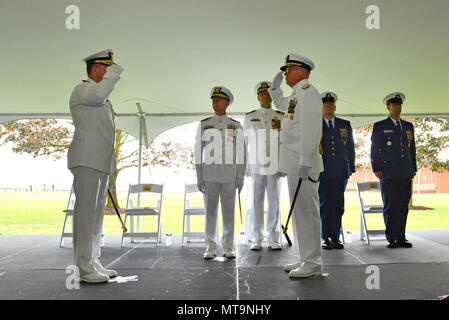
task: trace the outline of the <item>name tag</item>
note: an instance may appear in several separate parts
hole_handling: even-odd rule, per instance
[[[393,130],[383,130],[384,132],[384,134],[392,133],[395,131]]]
[[[251,122],[258,122],[261,120],[259,119],[251,119]]]

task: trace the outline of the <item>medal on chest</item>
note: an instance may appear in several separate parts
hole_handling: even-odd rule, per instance
[[[297,104],[297,99],[295,98],[291,100],[290,99],[288,110],[288,115],[286,115],[286,118],[289,117],[291,121],[292,120],[294,119],[295,108]]]
[[[408,130],[406,132],[407,138],[410,142],[413,138],[413,132]]]
[[[341,128],[339,129],[341,140],[342,138],[342,142],[345,146],[347,141],[348,136],[348,132],[346,128]]]
[[[279,130],[281,127],[281,123],[280,119],[276,118],[274,118],[271,123],[272,129]]]
[[[234,124],[227,124],[226,129],[228,140],[229,141],[233,141],[233,140],[235,137],[235,132],[237,128],[238,127]]]

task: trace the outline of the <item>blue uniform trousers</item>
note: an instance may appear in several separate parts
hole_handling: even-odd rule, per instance
[[[388,241],[401,240],[405,240],[405,232],[408,212],[412,189],[412,178],[381,178],[380,183],[381,191],[384,208],[383,213],[386,230],[385,234]]]
[[[339,240],[342,216],[344,212],[344,194],[348,180],[346,179],[339,178],[337,179],[324,179],[320,181],[319,191],[320,209],[321,222],[322,226],[321,238],[326,239],[330,238],[334,241]]]

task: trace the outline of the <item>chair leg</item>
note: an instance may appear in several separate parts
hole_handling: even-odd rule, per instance
[[[187,232],[189,232],[190,234],[191,230],[191,216],[189,215],[187,215]],[[191,238],[187,237],[187,243],[191,243]]]
[[[362,220],[364,233],[366,237],[366,239],[368,243],[368,245],[370,245],[370,241],[368,232],[365,216],[363,211],[362,213]]]
[[[160,220],[161,216],[159,212],[158,219],[158,225],[157,238],[156,247],[158,247],[160,242],[161,232],[161,225]]]
[[[369,245],[370,245],[370,241],[368,231],[365,225],[366,231],[366,236],[368,244]]]
[[[68,217],[67,213],[66,213],[63,226],[60,242],[60,245],[58,245],[62,248],[63,247],[64,235],[66,227],[66,225]]]
[[[365,240],[365,229],[364,220],[363,222],[364,218],[363,216],[364,214],[362,210],[360,212],[360,240],[363,241]]]
[[[184,211],[183,218],[183,222],[182,237],[182,248],[184,243],[184,238],[185,224],[185,220],[186,216]]]

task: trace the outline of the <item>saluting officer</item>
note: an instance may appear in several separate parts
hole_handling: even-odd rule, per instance
[[[384,208],[383,212],[386,229],[385,233],[388,243],[387,248],[409,248],[413,246],[406,238],[405,233],[409,202],[411,197],[412,187],[412,179],[417,172],[414,127],[412,123],[405,121],[400,118],[403,103],[405,99],[405,95],[400,92],[395,92],[386,96],[382,101],[386,104],[390,115],[387,119],[375,123],[373,129],[372,135],[371,158],[372,169],[376,177],[380,179],[380,184]]]
[[[198,188],[203,193],[206,212],[206,242],[207,246],[204,259],[213,259],[216,253],[217,241],[218,203],[220,198],[223,224],[223,233],[222,242],[224,257],[229,258],[235,258],[234,239],[235,202],[236,188],[240,192],[243,187],[246,165],[246,150],[242,126],[239,122],[226,116],[226,110],[233,101],[233,95],[228,89],[222,86],[217,86],[211,90],[210,95],[215,115],[201,121],[198,127],[195,143],[195,162]]]
[[[321,224],[322,228],[321,237],[323,240],[322,249],[343,249],[344,245],[339,240],[342,216],[344,212],[344,194],[349,177],[355,172],[355,150],[352,129],[350,122],[341,118],[335,117],[337,95],[329,90],[321,94],[321,98],[323,103],[323,118],[322,127],[323,132],[321,144],[323,152],[322,156],[324,168],[324,173],[321,179],[319,189]]]
[[[279,153],[279,134],[284,114],[283,112],[275,110],[271,107],[272,100],[268,90],[272,83],[267,81],[262,81],[257,84],[254,90],[261,107],[246,114],[243,126],[247,143],[248,151],[248,163],[247,174],[251,174],[252,188],[252,215],[249,223],[251,227],[251,232],[254,237],[254,241],[250,248],[252,250],[260,250],[264,236],[264,205],[265,191],[266,189],[268,200],[267,231],[267,236],[271,250],[280,250],[280,234],[278,230],[279,218],[279,175],[278,171]]]
[[[319,146],[322,133],[322,103],[319,92],[308,82],[309,74],[314,68],[314,64],[310,59],[295,53],[286,56],[285,63],[281,68],[282,71],[275,76],[272,87],[269,91],[275,105],[278,109],[289,112],[284,115],[280,140],[280,171],[287,174],[290,199],[293,200],[300,178],[302,181],[294,207],[292,217],[292,222],[295,239],[295,244],[299,250],[300,260],[296,263],[286,265],[285,270],[290,272],[289,277],[306,277],[321,274],[322,270],[320,233],[321,225],[319,210],[318,183],[320,173],[324,170]],[[280,86],[285,72],[286,82],[295,91],[288,97],[284,97]]]
[[[116,271],[104,269],[99,260],[100,254],[100,238],[103,222],[108,180],[108,176],[114,174],[116,170],[116,166],[114,149],[115,135],[114,111],[108,98],[124,69],[113,62],[113,52],[109,49],[92,55],[83,59],[87,66],[88,79],[77,85],[73,91],[70,100],[70,110],[75,128],[73,139],[68,152],[68,167],[74,175],[74,190],[76,197],[73,221],[73,243],[75,264],[79,269],[80,281],[91,282],[107,282],[109,278],[117,275]]]

